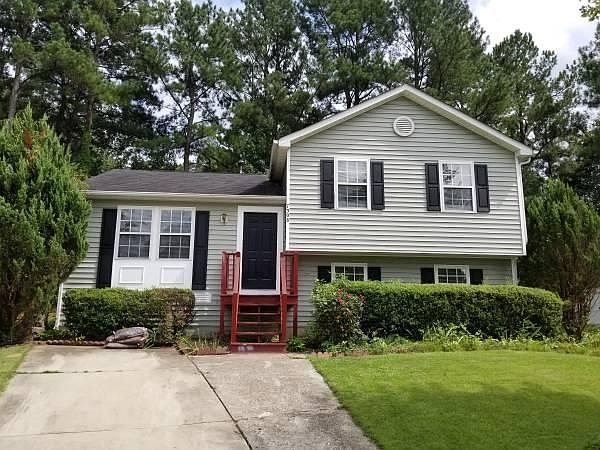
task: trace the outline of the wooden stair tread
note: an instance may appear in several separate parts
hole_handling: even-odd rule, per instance
[[[253,325],[279,325],[281,321],[238,321],[238,326]]]
[[[243,312],[241,311],[237,314],[240,316],[280,316],[280,312]]]
[[[269,331],[238,331],[236,334],[239,336],[272,336],[279,335],[279,332]]]

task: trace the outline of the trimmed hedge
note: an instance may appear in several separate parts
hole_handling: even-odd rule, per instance
[[[389,336],[396,335],[412,339],[421,339],[425,331],[435,325],[462,324],[471,333],[479,332],[485,337],[499,338],[516,336],[526,331],[534,331],[546,337],[552,337],[562,333],[562,317],[563,303],[558,296],[545,290],[509,285],[485,285],[405,284],[397,282],[379,282],[375,281],[351,282],[343,281],[327,284],[317,283],[313,291],[316,307],[323,303],[323,299],[336,300],[339,288],[364,298],[361,320],[361,329],[367,336]]]
[[[65,317],[65,327],[73,334],[91,340],[103,340],[113,332],[121,328],[137,326],[142,326],[152,330],[156,333],[155,342],[160,344],[173,343],[193,317],[194,296],[191,290],[183,289],[161,289],[133,290],[113,288],[103,289],[74,289],[66,291],[63,300],[63,310]]]

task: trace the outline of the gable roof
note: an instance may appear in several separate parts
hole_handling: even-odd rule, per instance
[[[519,158],[524,160],[532,156],[532,149],[496,130],[419,90],[406,84],[387,92],[305,128],[283,137],[273,142],[271,157],[271,179],[280,180],[283,174],[287,152],[291,145],[353,118],[361,114],[401,97],[407,98],[429,110],[436,113],[469,130],[517,154]]]
[[[283,187],[278,183],[270,181],[266,175],[230,174],[226,173],[200,173],[173,171],[154,171],[123,169],[114,169],[88,179],[88,195],[97,197],[99,193],[108,193],[149,194],[154,193],[171,194],[254,196],[284,196]]]

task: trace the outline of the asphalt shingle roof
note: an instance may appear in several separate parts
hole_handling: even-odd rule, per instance
[[[261,175],[210,173],[199,173],[168,171],[153,171],[122,169],[114,169],[88,179],[89,190],[100,191],[147,192],[198,194],[243,195],[268,195],[279,196],[284,195],[282,186],[278,183],[271,182],[267,176]]]

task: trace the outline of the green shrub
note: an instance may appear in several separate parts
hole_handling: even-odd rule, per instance
[[[288,339],[287,346],[287,351],[290,352],[300,353],[306,350],[306,345],[304,339],[301,337],[296,336],[296,337],[293,336]]]
[[[65,292],[64,303],[65,326],[71,333],[93,340],[103,340],[117,329],[136,326],[143,326],[157,333],[155,343],[173,343],[192,319],[193,313],[194,297],[191,290],[179,289],[159,289],[139,290],[117,289],[73,289]]]
[[[335,285],[329,284],[317,283],[313,293],[315,330],[318,336],[318,341],[322,343],[335,344],[346,342],[354,342],[361,339],[363,335],[360,324],[364,299],[361,293],[353,293],[345,289],[345,285],[339,284]]]
[[[540,336],[553,337],[562,333],[562,314],[563,302],[554,294],[545,290],[508,285],[434,285],[410,284],[366,281],[362,282],[341,281],[336,283],[326,284],[317,283],[314,289],[313,296],[317,310],[322,302],[327,302],[338,289],[364,298],[360,327],[367,336],[399,336],[414,339],[422,339],[425,331],[435,326],[447,327],[452,324],[460,324],[465,332],[493,338],[521,336],[524,329],[531,330]],[[315,326],[319,328],[331,327],[331,322],[323,321],[316,321]]]

